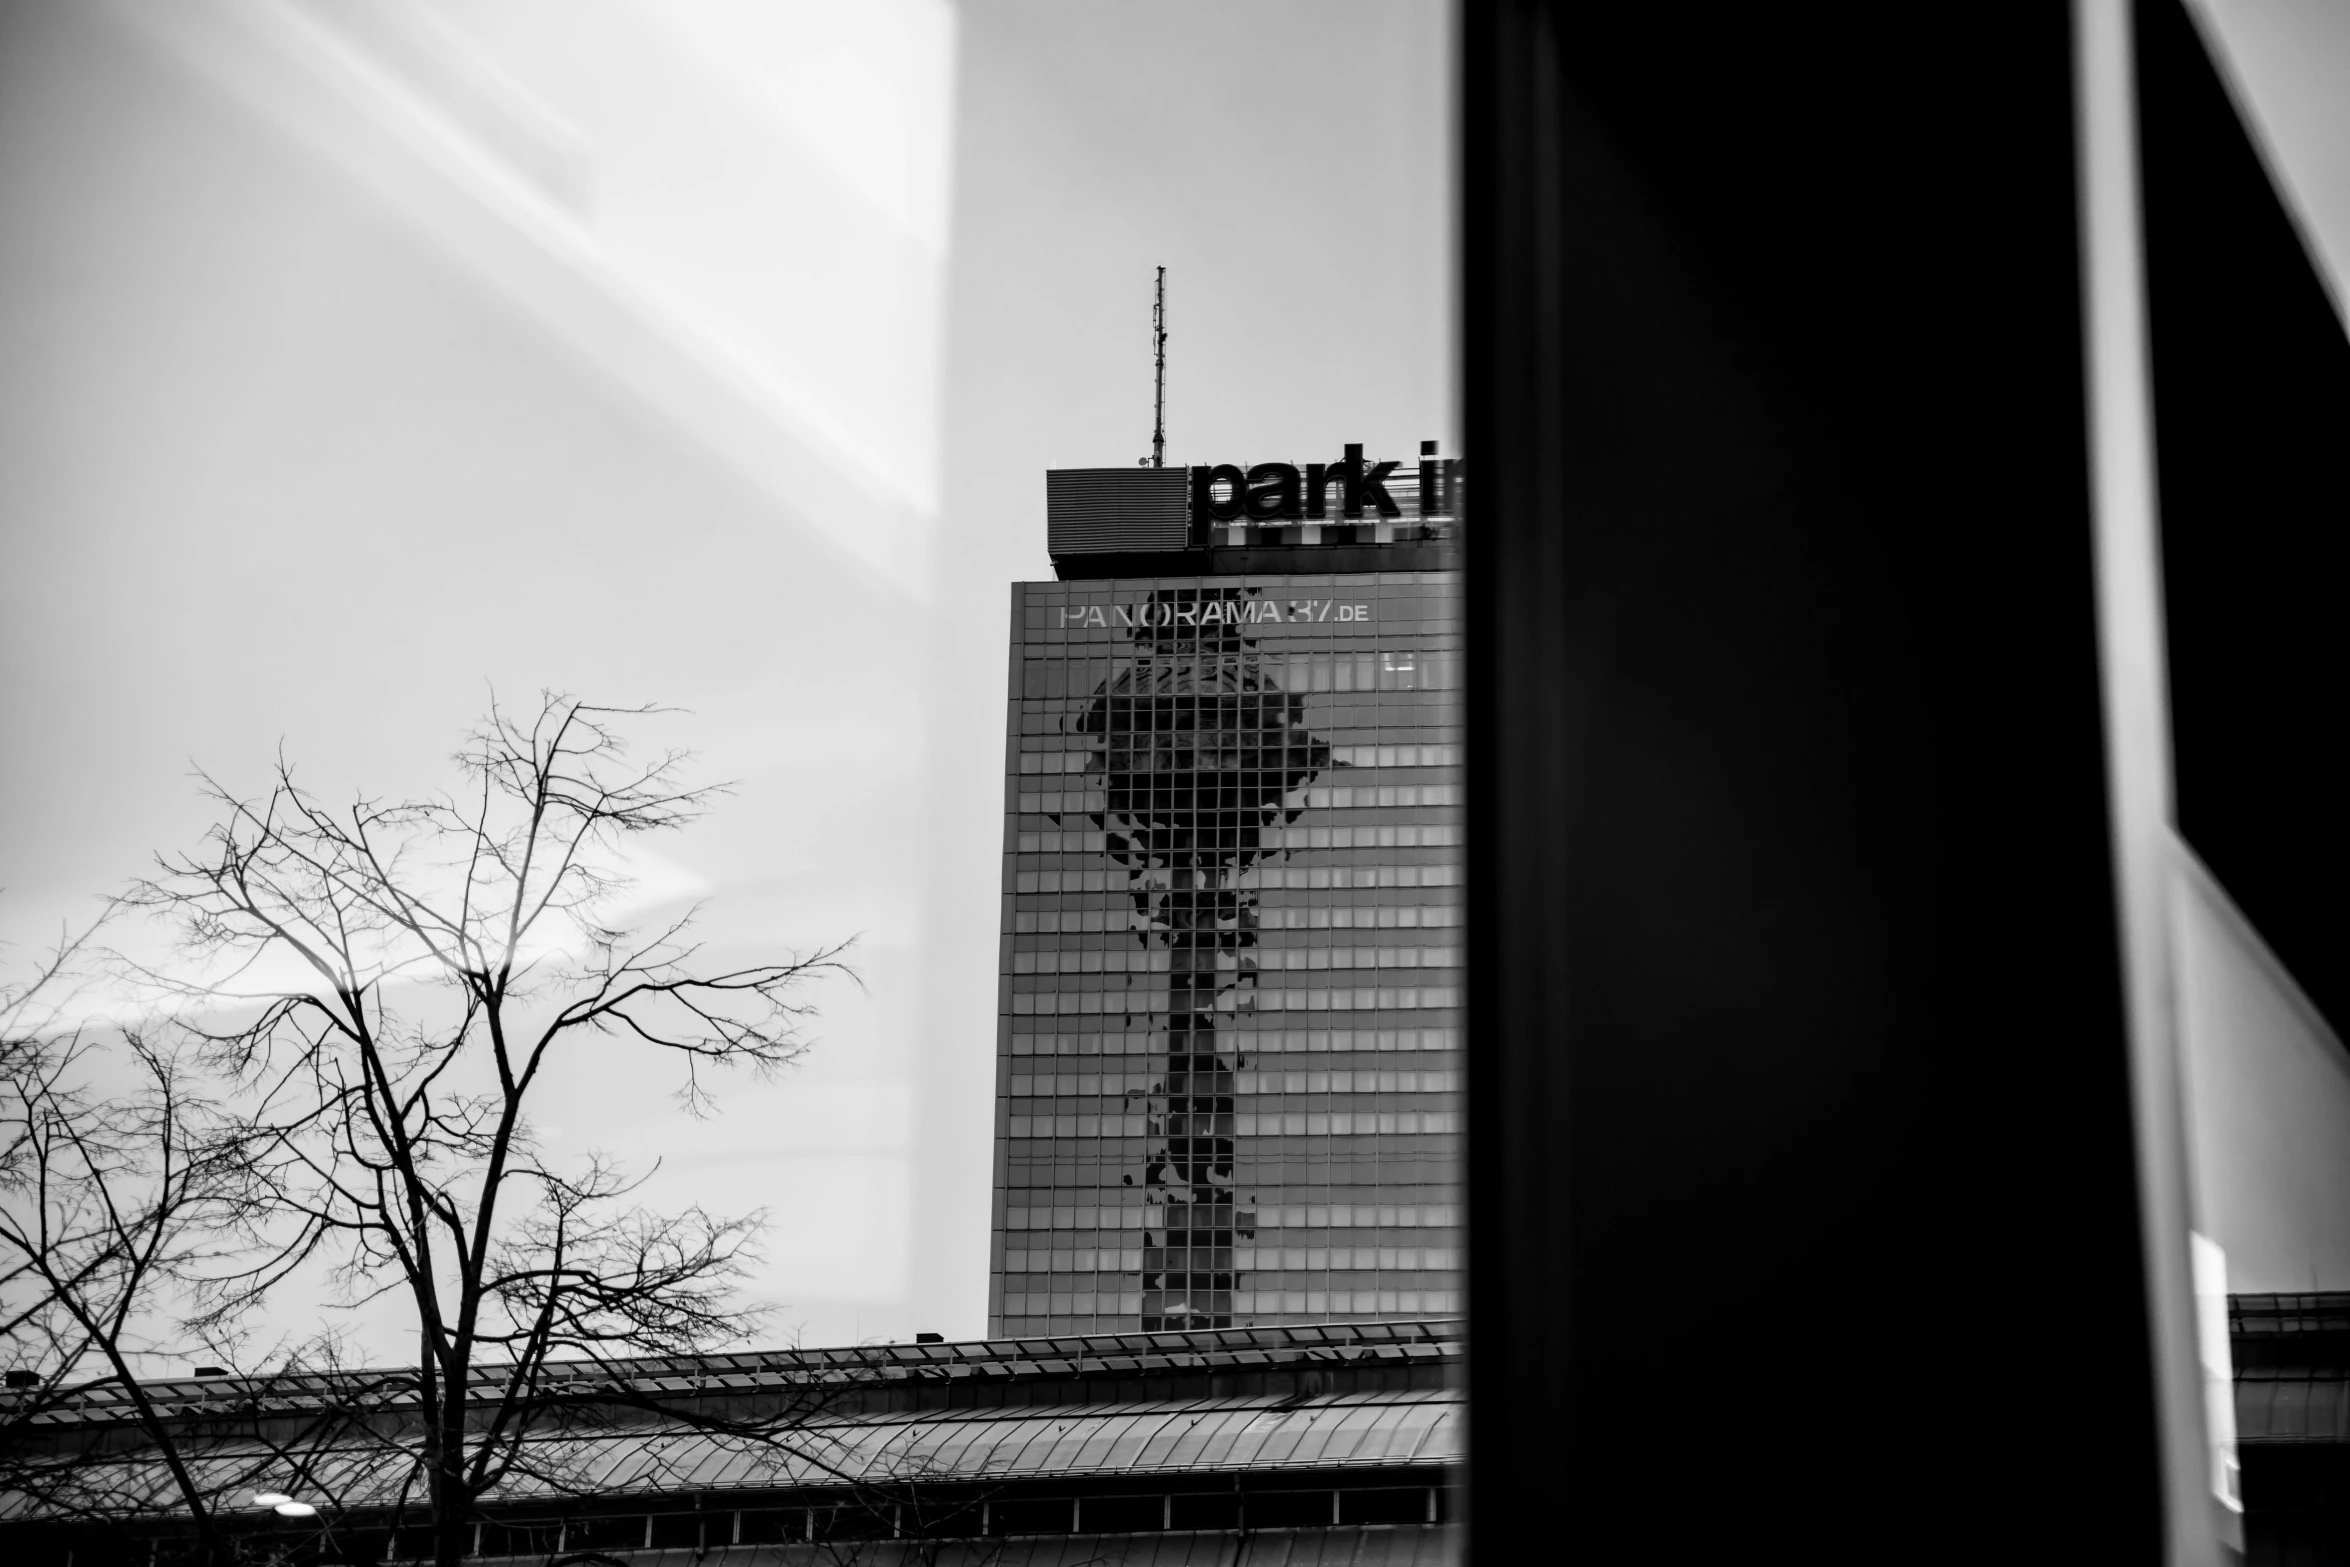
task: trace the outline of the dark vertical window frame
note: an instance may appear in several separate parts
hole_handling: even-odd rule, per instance
[[[2154,1560],[2163,1553],[2162,1494],[2099,692],[2074,153],[2074,63],[2066,8],[1611,8],[1474,0],[1462,26],[1463,391],[1476,500],[1469,530],[1470,1553],[1486,1563],[1578,1546],[1605,1560],[1688,1559],[1776,1544],[1817,1560]]]
[[[1565,729],[1547,721],[1553,710],[1551,680],[1567,663],[1563,624],[1554,610],[1566,597],[1562,534],[1547,526],[1479,540],[1480,519],[1560,517],[1565,509],[1554,445],[1562,423],[1559,210],[1553,199],[1562,131],[1556,36],[1546,6],[1471,2],[1463,8],[1459,95],[1463,409],[1468,450],[1500,458],[1476,467],[1465,521],[1466,791],[1468,1102],[1470,1464],[1461,1519],[1470,1561],[1497,1562],[1541,1547],[1547,1527],[1533,1498],[1545,1492],[1573,1508],[1579,1455],[1588,1440],[1568,1361],[1579,1323],[1572,1286],[1566,1193],[1548,1143],[1570,1093],[1565,1059],[1540,1047],[1564,1027],[1567,979],[1551,959],[1566,947],[1559,903],[1541,885],[1569,860],[1562,815],[1545,796],[1564,773]],[[1579,1545],[1593,1535],[1563,1509],[1549,1526]]]

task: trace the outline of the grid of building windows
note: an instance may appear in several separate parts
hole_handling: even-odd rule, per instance
[[[1013,1335],[1446,1315],[1461,1309],[1461,720],[1457,574],[1418,571],[1349,575],[1223,576],[1021,584],[1014,589],[990,1331]]]

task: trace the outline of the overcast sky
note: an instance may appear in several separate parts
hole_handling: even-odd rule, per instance
[[[715,1126],[682,1122],[650,1074],[616,1056],[580,1060],[547,1112],[567,1139],[667,1163],[656,1197],[776,1212],[762,1291],[811,1342],[983,1328],[1007,583],[1043,574],[1042,470],[1132,462],[1148,443],[1150,271],[1169,267],[1171,461],[1321,460],[1350,440],[1399,457],[1425,436],[1452,446],[1446,9],[1426,0],[258,0],[7,0],[0,12],[0,586],[0,937],[28,946],[205,825],[189,765],[251,789],[281,741],[322,794],[405,793],[446,781],[444,758],[491,688],[685,706],[644,738],[691,746],[740,791],[707,823],[638,857],[639,905],[648,915],[703,897],[715,956],[742,956],[862,932],[866,989],[836,988],[810,1065],[772,1089],[738,1091]],[[2332,276],[2350,275],[2350,9],[2321,0],[2215,0],[2212,13]]]
[[[933,0],[8,0],[0,42],[0,700],[0,934],[23,950],[206,826],[191,767],[250,792],[281,744],[321,795],[400,795],[449,783],[445,758],[493,688],[511,702],[546,687],[691,710],[642,727],[646,744],[686,744],[739,790],[706,824],[635,854],[637,913],[650,918],[700,898],[714,962],[858,934],[865,988],[834,986],[809,1063],[773,1088],[735,1088],[717,1123],[687,1123],[665,1096],[671,1077],[618,1051],[582,1051],[541,1108],[559,1141],[664,1165],[650,1198],[774,1212],[760,1294],[779,1304],[778,1333],[827,1341],[983,1330],[1007,583],[1042,573],[1042,469],[1133,460],[1148,445],[1150,269],[1170,267],[1174,457],[1309,456],[1452,435],[1446,362],[1444,30],[1428,2],[946,4]],[[389,1316],[357,1324],[387,1354],[399,1339]]]

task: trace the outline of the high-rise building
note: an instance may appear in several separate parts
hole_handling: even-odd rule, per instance
[[[1461,1308],[1461,750],[1457,468],[1428,444],[1412,473],[1348,450],[1342,463],[1071,471],[1048,475],[1048,523],[1057,581],[1015,584],[1011,635],[991,1331],[1010,1335],[1440,1316]]]

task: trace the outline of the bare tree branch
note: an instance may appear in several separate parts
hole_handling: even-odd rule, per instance
[[[281,754],[266,794],[247,800],[202,777],[220,817],[196,851],[164,858],[124,901],[175,926],[184,967],[125,966],[175,1010],[179,1047],[221,1077],[238,1110],[203,1150],[238,1183],[242,1250],[189,1275],[199,1328],[224,1333],[300,1271],[322,1263],[347,1304],[403,1294],[417,1326],[418,1362],[404,1394],[421,1402],[417,1481],[442,1564],[461,1556],[480,1502],[519,1463],[543,1461],[542,1436],[564,1406],[547,1390],[546,1369],[567,1358],[692,1353],[743,1343],[762,1320],[737,1292],[761,1217],[649,1211],[634,1200],[641,1183],[601,1155],[563,1163],[546,1155],[528,1113],[533,1087],[576,1065],[589,1042],[655,1052],[678,1067],[680,1103],[697,1116],[714,1108],[703,1073],[717,1068],[771,1076],[806,1050],[813,982],[850,973],[844,943],[714,973],[698,966],[688,915],[645,937],[609,922],[631,836],[678,829],[698,818],[724,790],[683,782],[684,752],[631,761],[620,728],[658,709],[601,707],[550,694],[527,719],[494,705],[455,755],[465,787],[449,795],[393,803],[362,797],[336,809],[307,792]]]
[[[243,1174],[221,1158],[213,1140],[222,1112],[193,1079],[184,1060],[133,1029],[111,1034],[62,1026],[63,1010],[78,982],[74,968],[98,925],[76,937],[65,938],[26,983],[0,991],[0,1351],[10,1382],[0,1409],[0,1489],[40,1500],[61,1516],[99,1515],[122,1498],[90,1489],[86,1450],[49,1440],[48,1418],[103,1386],[120,1390],[133,1422],[153,1447],[194,1527],[204,1562],[224,1559],[211,1497],[192,1471],[170,1422],[138,1380],[139,1361],[185,1348],[166,1339],[168,1308],[242,1245]]]

